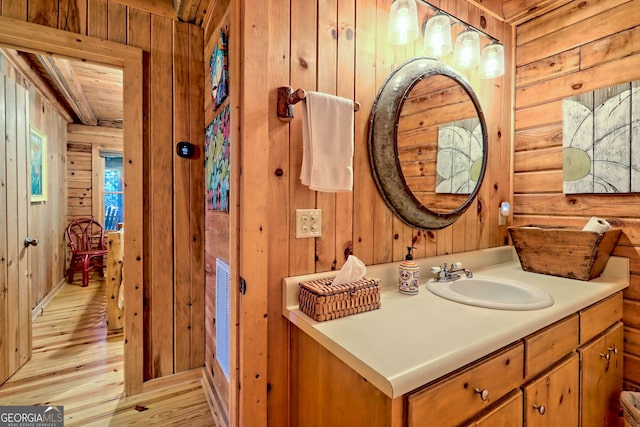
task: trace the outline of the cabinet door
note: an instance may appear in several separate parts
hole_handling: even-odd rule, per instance
[[[523,399],[522,392],[518,390],[514,392],[503,401],[497,404],[495,408],[491,410],[486,414],[480,417],[476,420],[467,425],[467,427],[521,427],[523,424]]]
[[[581,426],[586,427],[614,427],[620,425],[619,410],[619,396],[622,389],[623,349],[623,323],[618,323],[599,338],[580,349],[581,365]]]
[[[525,395],[524,399],[525,405],[524,413],[527,427],[556,427],[577,426],[579,414],[579,362],[578,355],[574,353],[546,374],[533,381],[524,387]]]

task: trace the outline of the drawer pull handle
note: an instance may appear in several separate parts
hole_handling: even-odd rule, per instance
[[[546,409],[544,405],[539,405],[533,404],[533,408],[541,415],[544,415],[546,411]]]
[[[618,354],[618,349],[614,346],[608,348],[608,351],[613,353],[614,354]]]
[[[607,354],[600,353],[600,357],[607,359],[605,360],[610,360],[610,353],[605,353]]]
[[[482,401],[484,401],[488,400],[489,396],[489,391],[486,389],[482,389],[476,388],[475,387],[474,392],[479,395]]]

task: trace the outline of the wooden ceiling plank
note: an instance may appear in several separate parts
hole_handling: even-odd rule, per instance
[[[123,4],[131,8],[147,12],[167,18],[174,20],[178,19],[172,4],[172,0],[109,0],[113,2]]]
[[[181,20],[185,22],[192,23],[199,25],[201,24],[204,18],[204,9],[200,8],[201,0],[173,0],[173,4],[177,17]]]
[[[73,122],[74,120],[70,111],[57,100],[56,95],[45,80],[35,71],[31,67],[24,57],[19,54],[16,50],[10,49],[0,48],[0,52],[9,63],[21,73],[37,91],[41,93],[64,118],[68,122]]]
[[[87,126],[79,124],[68,124],[67,127],[67,132],[77,134],[96,135],[114,138],[123,138],[123,130],[116,128],[97,127]]]
[[[98,120],[91,106],[87,100],[81,86],[79,85],[72,69],[66,60],[59,58],[41,55],[37,55],[38,59],[57,86],[64,95],[70,105],[83,124],[91,126],[97,126]]]

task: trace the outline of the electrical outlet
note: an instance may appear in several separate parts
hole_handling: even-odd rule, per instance
[[[296,209],[296,238],[303,238],[318,237],[322,236],[322,213],[321,209]]]

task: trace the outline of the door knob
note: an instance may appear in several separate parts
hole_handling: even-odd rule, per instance
[[[24,241],[24,247],[26,248],[30,246],[36,246],[39,244],[39,240],[38,239],[34,239],[27,237]]]

